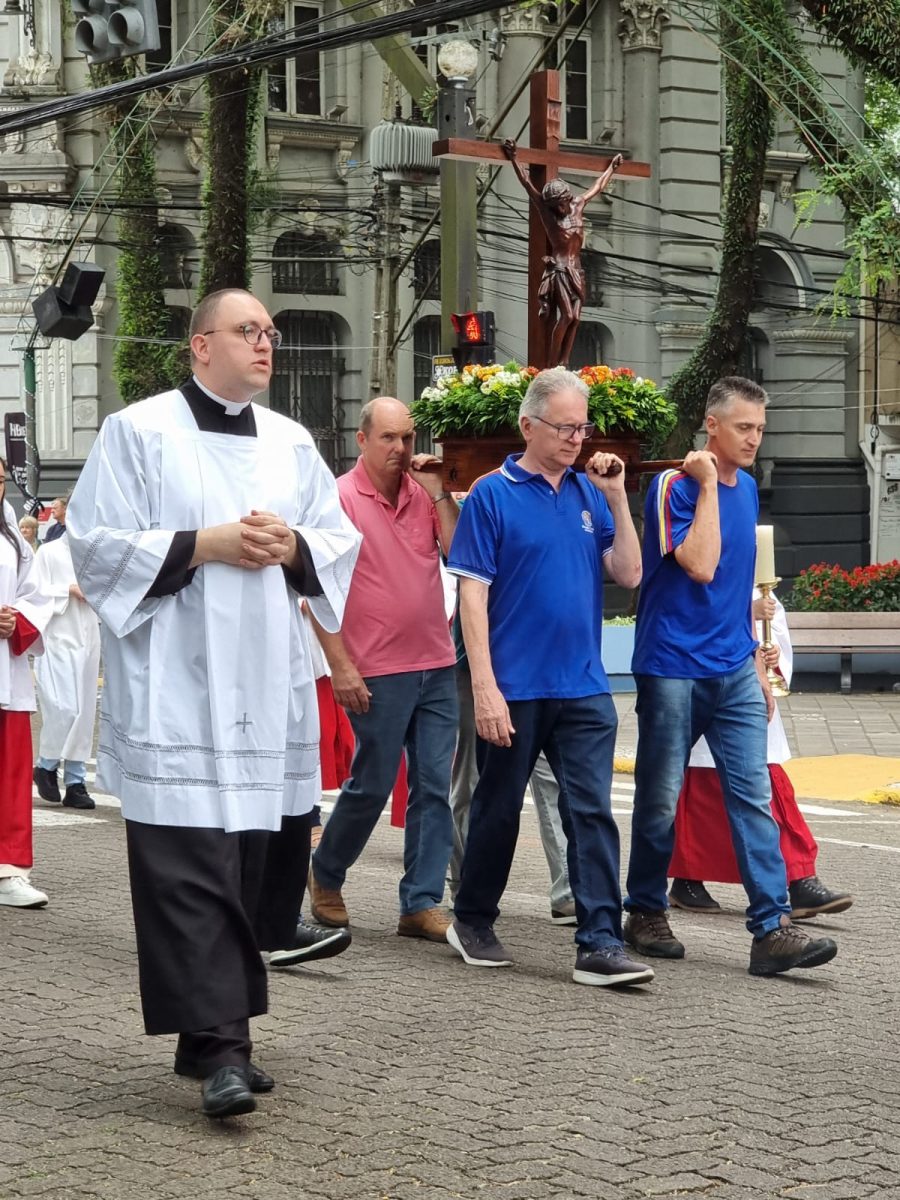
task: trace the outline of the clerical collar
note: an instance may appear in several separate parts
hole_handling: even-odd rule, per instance
[[[244,402],[236,402],[230,401],[219,396],[213,392],[199,381],[194,374],[191,379],[207,396],[222,406],[227,416],[236,416],[243,412],[252,401],[248,400]]]

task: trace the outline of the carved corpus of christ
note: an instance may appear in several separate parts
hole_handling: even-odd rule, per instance
[[[548,365],[568,365],[585,298],[585,278],[581,263],[581,252],[584,240],[584,209],[587,203],[604,191],[623,160],[622,154],[616,155],[587,191],[577,197],[563,180],[553,179],[539,192],[518,160],[516,142],[507,139],[501,146],[519,181],[526,191],[538,214],[550,247],[550,254],[543,258],[544,267],[538,294],[539,316],[552,327],[548,341],[550,351]]]

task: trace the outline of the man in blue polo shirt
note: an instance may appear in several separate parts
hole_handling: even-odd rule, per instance
[[[838,948],[830,938],[813,939],[789,921],[790,906],[777,826],[771,815],[766,728],[774,708],[751,617],[758,498],[755,482],[745,469],[753,465],[765,427],[767,395],[759,385],[741,377],[726,377],[711,387],[706,406],[706,449],[688,454],[680,470],[664,472],[654,479],[646,498],[642,584],[632,668],[637,684],[638,741],[631,852],[627,885],[625,940],[642,954],[682,959],[685,947],[673,935],[666,913],[667,868],[672,854],[676,805],[692,745],[705,735],[720,777],[742,881],[748,894],[747,926],[753,937],[749,970],[753,975],[773,975],[795,967],[814,967],[832,959]]]
[[[472,798],[468,837],[448,941],[471,966],[506,967],[512,963],[493,930],[514,854],[525,788],[540,751],[544,751],[560,787],[559,808],[568,843],[569,876],[578,918],[575,982],[590,984],[630,984],[650,982],[653,971],[627,958],[622,943],[618,832],[611,813],[610,792],[617,720],[601,658],[603,567],[618,584],[633,588],[640,580],[640,550],[625,496],[623,463],[614,455],[597,453],[580,476],[572,467],[593,427],[587,420],[587,388],[579,378],[561,367],[537,374],[523,399],[518,420],[527,448],[474,486],[460,517],[447,566],[459,577],[462,626],[471,671],[478,745],[479,781]]]

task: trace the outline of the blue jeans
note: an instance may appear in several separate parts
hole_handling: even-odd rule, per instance
[[[64,786],[67,787],[78,784],[84,784],[86,777],[86,765],[83,761],[73,760],[66,760],[64,770]],[[55,760],[38,757],[37,766],[44,770],[52,772],[58,770],[59,760]]]
[[[667,874],[674,843],[674,816],[692,746],[705,735],[719,775],[739,869],[750,902],[747,911],[747,928],[758,938],[778,926],[782,915],[790,912],[785,868],[780,849],[778,828],[770,812],[771,789],[767,763],[767,725],[765,701],[752,657],[745,665],[728,675],[696,680],[637,675],[638,742],[635,775],[635,794],[626,906],[629,911],[665,910]]]
[[[610,694],[575,699],[514,701],[508,705],[515,732],[509,749],[478,740],[479,780],[472,798],[468,835],[454,910],[459,922],[476,927],[491,926],[499,914],[498,905],[507,883],[518,837],[525,788],[542,749],[559,784],[559,810],[567,842],[568,874],[578,916],[577,945],[587,950],[622,944],[618,830],[611,812],[610,796],[617,717]]]
[[[341,889],[350,866],[361,854],[391,793],[404,748],[408,757],[409,800],[406,817],[404,851],[404,872],[399,888],[401,914],[407,915],[441,904],[452,843],[452,825],[449,801],[450,775],[457,729],[457,699],[454,666],[444,668],[365,678],[371,696],[368,713],[348,715],[357,739],[349,778],[345,781],[312,861],[316,881],[326,889]]]

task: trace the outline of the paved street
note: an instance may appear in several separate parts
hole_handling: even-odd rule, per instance
[[[840,956],[830,966],[773,980],[751,979],[746,972],[749,945],[737,887],[712,887],[728,911],[716,917],[675,916],[676,931],[689,946],[686,962],[660,963],[650,989],[618,993],[572,985],[572,931],[549,924],[546,871],[530,806],[498,931],[516,959],[515,970],[468,969],[449,949],[394,936],[402,836],[384,821],[345,889],[355,934],[350,952],[316,967],[271,974],[271,1015],[256,1023],[256,1060],[278,1078],[278,1089],[249,1117],[213,1124],[198,1112],[198,1085],[171,1074],[172,1038],[146,1039],[141,1030],[121,819],[114,802],[101,796],[96,812],[81,815],[36,802],[34,881],[52,897],[45,911],[0,910],[3,963],[3,1093],[0,1102],[0,1199],[204,1200],[221,1197],[335,1200],[555,1200],[698,1196],[719,1200],[853,1200],[900,1197],[900,1080],[897,1039],[900,809],[851,803],[807,804],[807,816],[821,844],[820,873],[829,884],[854,890],[858,905],[836,919],[816,921],[840,941]],[[783,704],[792,744],[804,754],[898,752],[898,697],[798,695]],[[633,781],[618,776],[614,802],[626,850]],[[629,697],[619,697],[622,754],[635,746]]]

